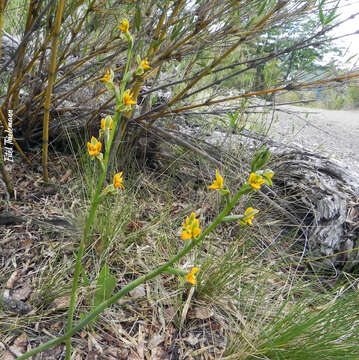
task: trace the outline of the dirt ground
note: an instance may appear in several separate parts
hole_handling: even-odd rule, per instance
[[[299,145],[310,150],[320,152],[343,163],[348,169],[359,174],[359,110],[328,110],[291,106],[286,105],[282,106],[278,106],[273,116],[270,112],[265,120],[268,124],[272,123],[268,134],[274,139],[286,143]]]

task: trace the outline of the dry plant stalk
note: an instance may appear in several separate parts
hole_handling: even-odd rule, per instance
[[[236,96],[228,97],[218,100],[207,101],[203,103],[191,105],[174,109],[157,114],[152,115],[150,114],[145,114],[140,117],[136,118],[136,121],[140,121],[144,119],[152,119],[154,120],[165,115],[178,113],[197,108],[237,100],[243,98],[247,98],[255,96],[262,95],[271,94],[284,91],[304,88],[311,87],[315,85],[327,84],[329,83],[338,82],[359,77],[359,73],[356,73],[347,75],[328,79],[324,80],[319,80],[311,82],[304,83],[300,83],[293,85],[271,89],[262,90],[258,91],[250,92]]]
[[[54,29],[53,36],[53,40],[51,54],[51,58],[50,65],[48,73],[48,85],[46,90],[45,99],[44,109],[43,130],[43,140],[42,157],[43,177],[45,182],[48,182],[48,169],[47,165],[48,159],[48,150],[49,128],[49,122],[51,102],[51,98],[53,86],[56,76],[56,63],[57,51],[59,43],[59,37],[65,0],[59,0],[56,16]]]
[[[4,15],[6,5],[6,1],[4,0],[0,0],[0,34],[2,34],[3,22],[3,13]],[[1,48],[2,40],[2,35],[0,35],[0,58],[1,60],[2,52],[2,46]]]
[[[9,194],[13,194],[13,188],[10,181],[9,175],[4,165],[2,148],[1,141],[0,144],[0,170],[5,183]],[[3,15],[5,10],[6,4],[5,0],[0,0],[0,61],[1,59],[2,53],[2,49],[1,45],[2,41],[2,35],[3,19]],[[3,123],[5,126],[6,121],[6,119],[4,123],[3,118],[2,116],[1,118]]]
[[[130,67],[128,85],[136,97],[149,97],[151,91],[171,89],[171,97],[162,105],[146,108],[140,106],[139,111],[131,111],[121,116],[119,130],[116,136],[114,150],[122,143],[128,144],[127,150],[123,145],[121,157],[125,161],[140,136],[160,118],[170,114],[176,114],[191,108],[182,102],[195,94],[204,93],[207,98],[201,102],[202,106],[214,104],[206,90],[218,86],[231,77],[245,74],[284,54],[315,44],[322,35],[334,27],[329,26],[283,50],[263,56],[257,54],[218,68],[224,61],[228,61],[237,49],[249,49],[260,35],[273,28],[310,13],[316,2],[298,2],[294,4],[284,1],[263,3],[256,0],[221,2],[217,0],[198,2],[190,8],[189,0],[166,1],[162,6],[153,1],[133,2],[110,4],[102,0],[93,0],[87,5],[83,0],[66,3],[63,15],[62,30],[57,39],[59,56],[48,65],[46,61],[48,45],[54,34],[50,33],[53,0],[47,3],[31,1],[25,15],[25,37],[15,58],[17,64],[0,107],[4,115],[11,100],[16,121],[15,126],[23,130],[23,139],[25,147],[29,141],[39,141],[39,134],[43,135],[43,156],[44,177],[47,178],[47,151],[49,138],[58,136],[62,126],[80,128],[99,120],[105,114],[109,114],[114,103],[114,96],[107,98],[103,89],[97,86],[96,82],[107,67],[115,71],[116,78],[120,78],[124,70],[123,59],[128,46],[115,34],[113,16],[118,23],[120,14],[130,18],[131,32],[142,41],[135,46],[134,52],[151,63],[153,70],[142,79],[134,74],[134,63]],[[160,77],[176,64],[183,65],[184,70],[172,81],[165,82]],[[248,88],[243,97],[272,93],[280,90],[274,89],[261,90]],[[19,97],[21,88],[28,89],[24,97]],[[46,24],[46,29],[35,27],[41,21]],[[227,70],[224,76],[211,76]],[[132,129],[137,122],[141,128],[137,130]],[[210,54],[208,63],[201,62]],[[1,120],[5,125],[6,121],[0,111]],[[26,159],[19,145],[14,144]],[[288,90],[288,86],[280,86],[284,91]],[[51,72],[46,76],[45,66]],[[46,77],[50,83],[44,85]],[[5,0],[0,0],[1,4],[5,5]]]

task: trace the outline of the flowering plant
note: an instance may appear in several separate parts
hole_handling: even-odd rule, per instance
[[[261,149],[252,162],[251,172],[247,180],[232,197],[230,191],[224,187],[224,179],[217,169],[215,179],[208,189],[215,190],[226,199],[226,205],[213,221],[206,227],[202,229],[198,218],[195,212],[186,217],[182,225],[180,237],[185,241],[179,252],[163,264],[129,283],[113,294],[118,280],[110,272],[109,267],[104,263],[99,275],[91,311],[86,315],[73,327],[73,321],[76,304],[80,275],[83,273],[82,260],[90,235],[97,209],[102,200],[111,194],[115,195],[125,190],[123,172],[115,173],[111,184],[104,186],[107,173],[109,169],[109,158],[115,133],[118,127],[119,120],[130,112],[135,104],[139,89],[134,86],[134,89],[126,89],[128,75],[132,53],[133,41],[128,21],[124,18],[118,28],[127,40],[129,45],[127,60],[124,70],[123,78],[119,86],[114,83],[114,72],[108,68],[100,81],[106,85],[107,89],[113,92],[116,100],[116,106],[114,115],[103,118],[100,123],[99,139],[92,137],[87,144],[87,151],[92,160],[97,160],[101,170],[92,200],[82,236],[77,253],[65,334],[29,351],[17,359],[22,360],[63,342],[66,344],[65,360],[71,360],[71,337],[82,328],[96,320],[99,314],[133,289],[147,281],[165,273],[179,275],[192,285],[196,286],[198,281],[196,277],[201,268],[193,266],[190,271],[170,268],[176,263],[187,255],[193,248],[197,246],[213,231],[223,222],[239,220],[241,225],[253,225],[252,221],[259,211],[250,207],[246,209],[243,215],[228,215],[242,196],[251,192],[259,190],[263,184],[272,185],[273,172],[269,169],[261,170],[269,158],[269,151]],[[143,76],[145,72],[151,68],[148,59],[139,60],[137,69],[133,73],[134,78]],[[104,150],[101,141],[104,137]]]

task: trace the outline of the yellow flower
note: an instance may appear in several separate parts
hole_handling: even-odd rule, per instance
[[[101,121],[101,130],[105,130],[105,128],[109,128],[107,129],[112,130],[113,122],[112,118],[110,117],[112,116],[107,116],[106,118],[102,118]]]
[[[268,169],[264,171],[263,171],[262,175],[266,183],[270,186],[274,185],[273,184],[272,180],[271,179],[273,178],[274,174],[274,172]]]
[[[251,187],[256,190],[259,190],[262,184],[266,182],[261,175],[259,175],[255,173],[251,173],[249,177],[248,182]]]
[[[191,283],[191,284],[195,286],[197,284],[197,280],[196,279],[195,274],[200,271],[200,268],[196,267],[193,267],[189,273],[185,276],[186,280]]]
[[[200,234],[201,233],[201,229],[199,227],[199,221],[200,220],[196,219],[196,215],[195,213],[191,213],[190,217],[186,217],[185,223],[182,224],[183,228],[182,230],[181,237],[182,240],[188,240],[193,238],[197,238]]]
[[[109,69],[107,69],[105,75],[104,74],[103,78],[100,79],[101,82],[103,82],[107,83],[111,81],[111,73]]]
[[[254,216],[260,211],[251,207],[250,207],[246,209],[244,213],[245,216],[242,221],[242,225],[249,224],[251,226],[253,225],[252,221],[254,217]],[[253,214],[249,215],[247,215],[251,213]]]
[[[87,142],[88,152],[90,156],[95,156],[99,155],[101,151],[102,143],[99,141],[94,137],[92,137],[91,140],[91,142]]]
[[[264,177],[272,179],[270,178],[273,178],[274,174],[274,172],[270,170],[268,170],[264,172],[263,175]]]
[[[129,23],[127,19],[123,19],[120,23],[119,27],[118,25],[118,30],[119,30],[124,33],[127,33],[128,32],[130,27]]]
[[[208,185],[208,189],[214,189],[212,190],[221,189],[223,188],[223,178],[219,173],[217,169],[216,172],[216,179],[209,187]]]
[[[199,220],[197,219],[196,219],[196,215],[193,211],[190,216],[191,217],[186,217],[185,223],[181,224],[184,226],[188,226],[195,220]]]
[[[123,172],[122,172],[115,174],[113,180],[113,184],[115,188],[118,188],[125,189],[124,185],[123,184],[123,178],[122,176]]]
[[[151,69],[151,66],[150,66],[148,61],[147,58],[143,60],[142,60],[140,64],[140,66],[143,70],[147,70]]]
[[[128,89],[128,90],[125,91],[123,97],[123,103],[125,106],[129,106],[137,104],[136,103],[136,102],[133,98],[134,95],[132,91]]]

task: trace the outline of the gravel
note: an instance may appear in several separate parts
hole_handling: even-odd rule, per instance
[[[270,113],[267,115],[265,120],[268,125],[271,124],[269,135],[273,139],[284,143],[301,146],[312,151],[320,152],[331,158],[339,161],[349,170],[359,174],[359,110],[328,110],[299,107],[285,105],[278,107],[274,114]]]

